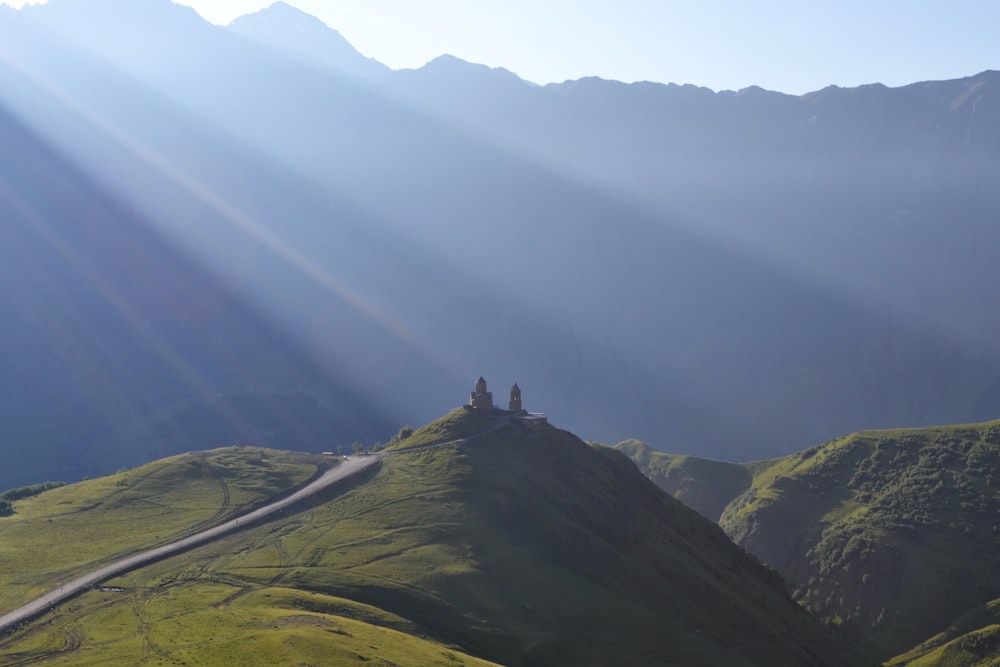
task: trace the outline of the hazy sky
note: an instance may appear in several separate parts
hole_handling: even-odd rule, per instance
[[[848,86],[877,82],[895,86],[930,79],[957,78],[1000,67],[1000,0],[617,0],[287,0],[338,30],[360,51],[394,68],[417,67],[445,52],[473,62],[505,67],[532,81],[544,83],[593,75],[627,81],[642,80],[697,84],[716,89],[737,89],[754,84],[788,93],[802,93],[832,84]],[[193,7],[212,23],[225,24],[236,17],[268,6],[272,0],[176,0]],[[0,0],[18,7],[24,0]]]

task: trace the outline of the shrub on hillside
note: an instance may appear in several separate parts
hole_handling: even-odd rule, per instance
[[[0,499],[11,501],[18,500],[34,496],[51,489],[60,487],[66,484],[63,482],[46,482],[33,485],[15,488],[0,494]]]

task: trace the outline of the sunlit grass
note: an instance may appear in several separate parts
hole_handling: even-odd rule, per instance
[[[15,654],[0,648],[0,666],[28,657],[39,660],[41,664],[78,666],[117,665],[151,666],[156,665],[355,665],[361,663],[406,666],[482,666],[493,664],[393,627],[414,629],[412,625],[372,607],[336,597],[278,587],[243,588],[224,584],[189,582],[162,587],[113,592],[91,591],[57,613],[53,622],[17,645]]]
[[[911,650],[885,663],[887,667],[978,667],[987,665],[991,667],[1000,663],[1000,598],[970,612],[954,623],[943,632]]]
[[[229,448],[210,452],[183,455],[114,475],[54,489],[14,503],[15,515],[0,519],[0,609],[9,610],[81,572],[119,556],[173,540],[218,523],[308,479],[317,471],[317,457],[254,448]]]
[[[388,449],[393,450],[399,450],[442,443],[480,433],[497,423],[499,417],[492,415],[485,415],[463,408],[457,408],[445,416],[418,429],[411,435],[397,444]]]

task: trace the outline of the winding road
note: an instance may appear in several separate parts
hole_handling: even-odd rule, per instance
[[[244,527],[262,518],[286,508],[331,486],[379,463],[382,456],[377,455],[357,456],[345,460],[293,494],[263,506],[249,513],[164,546],[154,548],[123,558],[61,585],[29,603],[0,617],[0,635],[21,623],[39,615],[66,599],[95,584],[125,572],[186,550]]]
[[[345,458],[342,462],[299,490],[284,498],[275,501],[246,514],[172,543],[151,549],[120,559],[68,582],[13,611],[0,617],[0,636],[21,623],[38,616],[63,601],[100,582],[133,569],[181,552],[247,526],[262,518],[295,504],[335,484],[379,463],[383,457],[414,453],[449,446],[461,446],[479,438],[492,434],[510,422],[510,417],[502,417],[484,431],[468,437],[437,443],[370,455]]]

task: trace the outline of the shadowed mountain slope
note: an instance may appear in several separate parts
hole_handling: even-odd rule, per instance
[[[589,445],[551,426],[538,431],[502,417],[484,419],[461,409],[411,436],[413,444],[466,436],[465,444],[387,455],[377,471],[298,512],[109,582],[145,598],[143,617],[158,618],[156,636],[178,638],[157,642],[160,659],[202,659],[223,647],[237,661],[249,654],[234,641],[246,632],[243,617],[256,612],[261,619],[252,645],[274,651],[289,623],[275,617],[297,615],[304,626],[359,633],[346,619],[456,647],[465,653],[508,665],[617,664],[644,665],[870,665],[786,597],[781,579],[733,545],[718,528],[649,483],[619,452]],[[16,635],[4,650],[18,651],[17,637],[38,643],[68,623],[78,624],[87,638],[118,633],[103,625],[113,619],[126,630],[136,624],[135,607],[125,596],[90,592],[36,634]],[[194,638],[205,634],[193,626],[186,641],[180,628],[210,620],[215,638],[208,644]],[[381,657],[380,641],[376,639],[360,656],[369,660]],[[299,660],[310,660],[303,638],[295,644]],[[339,646],[337,631],[314,644]],[[211,611],[217,605],[231,609],[229,621]],[[104,650],[126,651],[122,643],[109,642]]]
[[[0,381],[4,398],[0,413],[4,427],[6,464],[0,474],[0,487],[53,478],[72,480],[137,464],[205,444],[247,442],[266,443],[276,438],[316,451],[388,430],[393,426],[334,378],[324,374],[310,355],[249,303],[239,284],[212,272],[159,231],[157,225],[105,186],[80,172],[9,114],[0,109],[0,138],[5,150],[0,162],[0,244],[5,270],[0,281],[0,305],[8,316],[0,334],[8,365]],[[229,261],[239,268],[241,257],[252,265],[255,244],[232,242]]]
[[[683,455],[676,455],[660,452],[637,440],[630,440],[618,444],[614,447],[630,458],[639,468],[641,472],[658,486],[697,511],[710,520],[717,522],[726,506],[735,498],[749,489],[754,478],[745,465]]]

